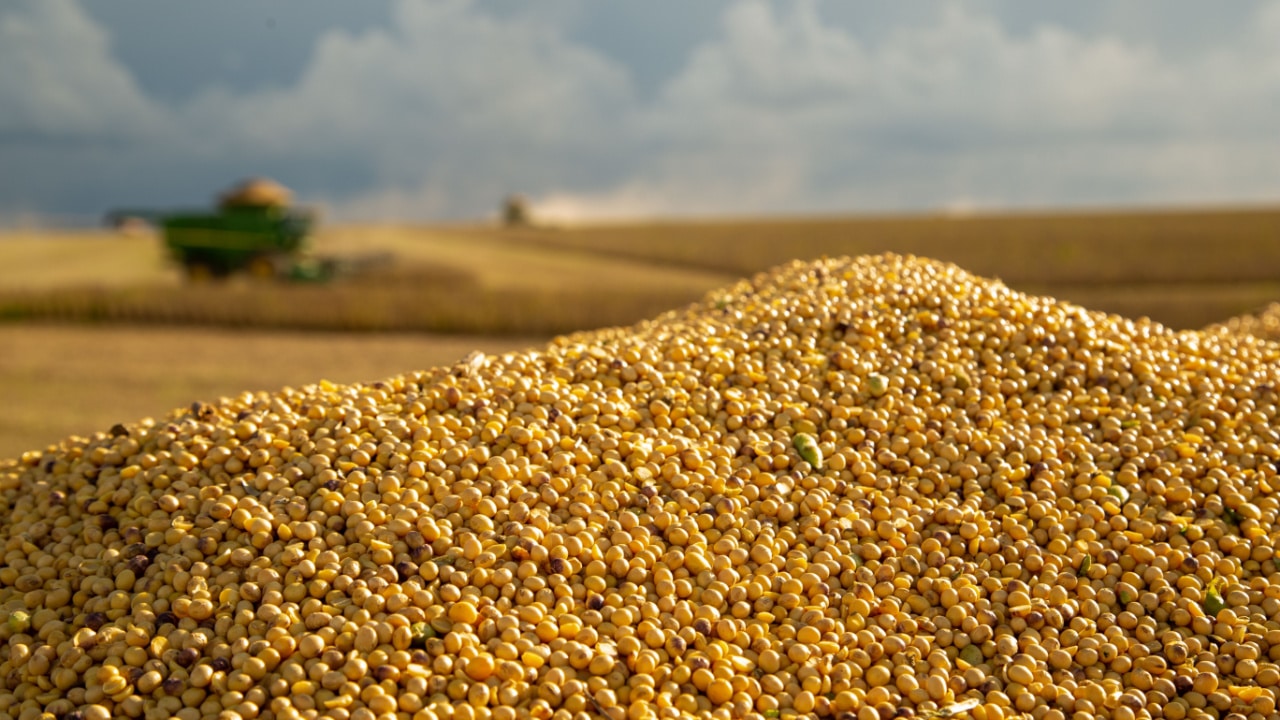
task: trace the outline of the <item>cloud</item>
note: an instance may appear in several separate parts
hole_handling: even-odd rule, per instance
[[[80,142],[97,139],[125,140],[153,130],[157,110],[140,91],[130,74],[109,59],[108,38],[71,0],[20,0],[18,10],[0,14],[0,99],[0,142]]]
[[[111,58],[108,35],[72,0],[21,0],[0,9],[0,225],[95,222],[105,208],[103,196],[132,183],[145,162],[131,168],[123,159],[135,149],[169,133],[172,126],[169,111],[146,97],[130,73]]]
[[[936,11],[889,23],[885,32],[859,34],[830,20],[821,2],[780,3],[752,0],[727,6],[719,22],[669,78],[639,93],[630,68],[569,36],[563,17],[520,12],[499,15],[468,1],[395,2],[389,27],[324,33],[296,84],[252,90],[207,89],[173,105],[147,97],[110,51],[109,37],[71,0],[23,0],[0,17],[0,165],[23,167],[23,181],[0,178],[0,212],[16,198],[51,206],[115,202],[118,195],[201,198],[240,175],[265,173],[292,185],[303,199],[324,201],[341,218],[445,219],[487,216],[508,192],[525,192],[540,213],[561,219],[1055,205],[1274,200],[1280,193],[1280,142],[1271,125],[1280,112],[1280,4],[1251,5],[1253,31],[1230,45],[1192,53],[1118,34],[1076,31],[1051,23],[1013,31],[993,7],[941,2]]]
[[[154,194],[164,203],[180,184],[187,192],[203,182],[202,198],[240,174],[272,174],[298,189],[300,197],[320,200],[347,216],[366,217],[371,213],[411,218],[474,217],[490,211],[506,193],[529,188],[589,186],[625,162],[623,146],[609,131],[635,110],[628,73],[597,53],[565,41],[555,25],[527,15],[496,19],[465,0],[395,3],[392,28],[353,33],[336,29],[319,37],[309,67],[293,86],[246,92],[214,87],[171,107],[148,101],[110,51],[107,37],[72,0],[31,1],[0,15],[0,98],[20,98],[20,103],[0,102],[0,165],[23,164],[49,182],[21,185],[0,179],[0,211],[15,198],[48,203],[88,194],[87,185],[131,186],[135,196]],[[76,178],[52,178],[51,166],[76,164]],[[23,64],[46,69],[37,89]],[[30,142],[39,135],[51,138],[42,148]],[[161,178],[176,176],[186,181],[166,184]]]
[[[296,87],[241,99],[212,94],[197,101],[194,114],[218,120],[237,140],[263,154],[287,157],[324,151],[340,153],[349,164],[365,166],[374,186],[354,197],[337,199],[336,206],[348,214],[449,215],[481,213],[496,205],[502,195],[525,187],[588,183],[616,153],[607,131],[633,110],[632,93],[626,73],[598,55],[566,43],[555,28],[533,20],[501,21],[478,12],[470,3],[451,1],[427,4],[405,2],[394,7],[394,31],[328,35],[320,41],[312,63]]]
[[[1280,49],[1273,42],[1280,12],[1273,3],[1262,10],[1256,35],[1233,47],[1202,57],[1168,57],[1154,48],[1099,34],[1087,37],[1048,26],[1020,36],[1007,31],[997,19],[950,3],[929,22],[900,27],[874,46],[823,23],[816,3],[801,3],[784,10],[762,1],[737,5],[726,14],[719,34],[704,44],[637,124],[649,144],[666,148],[617,187],[593,193],[559,193],[542,204],[544,212],[562,217],[631,208],[646,214],[754,214],[780,211],[914,209],[962,204],[983,206],[1258,201],[1280,196],[1280,172],[1268,161],[1280,148],[1271,123],[1280,102]]]

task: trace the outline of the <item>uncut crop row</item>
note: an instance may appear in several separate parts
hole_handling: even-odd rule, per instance
[[[244,287],[150,287],[119,289],[73,288],[0,294],[0,318],[8,320],[35,320],[142,323],[355,331],[410,331],[481,334],[553,334],[589,327],[630,323],[695,298],[655,292],[618,291],[607,296],[568,289],[552,292],[503,290],[479,292],[394,285],[347,284],[331,286],[260,285]]]

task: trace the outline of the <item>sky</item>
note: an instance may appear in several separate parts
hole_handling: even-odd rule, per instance
[[[994,0],[904,3],[741,0],[615,2],[492,0],[228,0],[174,3],[170,0],[6,0],[0,4],[0,225],[85,223],[116,207],[200,207],[241,177],[270,175],[337,220],[467,221],[494,217],[503,197],[519,191],[543,217],[567,221],[675,217],[924,212],[1074,207],[1275,204],[1280,193],[1280,0],[1207,4],[1182,0],[1046,3]]]

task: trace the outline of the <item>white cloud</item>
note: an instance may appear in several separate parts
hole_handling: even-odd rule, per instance
[[[869,40],[823,21],[823,6],[815,2],[785,4],[754,0],[729,6],[718,29],[657,92],[640,99],[624,66],[568,39],[557,20],[528,13],[497,17],[466,0],[397,3],[392,28],[358,33],[332,31],[320,39],[306,73],[292,86],[248,93],[208,89],[183,106],[167,107],[148,98],[111,54],[107,38],[71,0],[23,0],[16,11],[0,12],[0,158],[31,157],[29,171],[55,196],[72,166],[82,193],[132,177],[230,172],[272,172],[345,217],[445,218],[484,215],[512,190],[528,193],[542,213],[564,219],[681,214],[724,214],[1027,205],[1253,201],[1280,197],[1280,142],[1271,126],[1280,111],[1280,3],[1260,5],[1251,36],[1210,53],[1182,54],[1117,35],[1075,33],[1054,25],[1015,34],[997,16],[948,1],[936,13]],[[113,139],[119,146],[97,164],[47,163],[50,157],[4,145],[4,134]]]
[[[607,130],[632,111],[632,95],[626,74],[597,55],[564,42],[554,28],[531,21],[502,22],[479,13],[468,3],[455,0],[429,4],[405,2],[395,7],[395,31],[360,34],[333,33],[321,40],[311,65],[296,87],[238,99],[212,94],[197,101],[193,115],[216,119],[241,141],[263,153],[288,156],[332,149],[368,166],[375,186],[353,198],[339,199],[334,205],[346,214],[367,215],[370,211],[422,217],[495,207],[502,194],[530,185],[579,181],[591,164],[614,153]]]
[[[621,186],[594,193],[559,194],[544,204],[544,211],[562,216],[629,207],[650,215],[686,212],[751,214],[772,211],[915,208],[961,203],[991,206],[1024,205],[1259,201],[1280,195],[1280,170],[1264,158],[1275,158],[1280,147],[1271,124],[1280,103],[1280,49],[1270,28],[1280,24],[1278,5],[1265,7],[1255,37],[1207,57],[1166,57],[1154,49],[1107,36],[1085,37],[1047,26],[1021,38],[1005,30],[997,20],[951,3],[929,24],[901,28],[873,47],[821,24],[816,6],[805,2],[783,10],[762,1],[736,5],[726,15],[720,36],[710,39],[637,124],[653,145],[675,149],[651,159]]]
[[[109,58],[108,38],[72,0],[20,0],[17,10],[0,14],[0,125],[0,133],[27,136],[33,141],[75,141],[100,138],[117,139],[136,137],[156,129],[157,110],[140,91],[130,74]]]

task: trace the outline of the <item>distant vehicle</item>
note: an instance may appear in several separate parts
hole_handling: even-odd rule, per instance
[[[502,219],[504,224],[510,227],[524,227],[532,224],[532,215],[528,199],[522,194],[512,194],[505,199],[502,206]]]
[[[226,277],[242,272],[261,278],[277,278],[301,281],[325,281],[334,276],[338,267],[336,260],[309,257],[304,254],[306,242],[315,224],[315,214],[311,210],[290,207],[292,193],[280,184],[265,178],[255,178],[240,183],[221,195],[216,210],[199,211],[116,210],[107,214],[107,222],[119,228],[142,219],[160,229],[170,255],[181,264],[190,280],[199,281]]]

